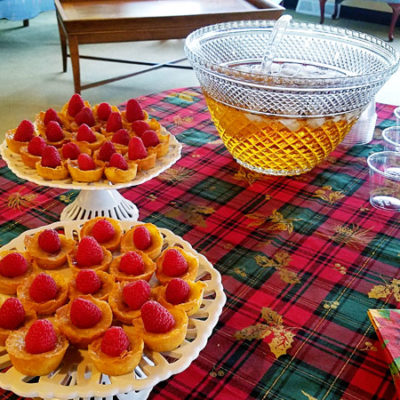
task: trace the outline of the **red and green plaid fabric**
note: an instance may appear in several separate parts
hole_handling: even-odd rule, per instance
[[[394,123],[393,106],[377,104],[378,124],[373,144],[335,150],[324,163],[307,174],[296,177],[268,177],[249,172],[238,165],[224,147],[209,116],[201,91],[197,88],[185,88],[139,98],[146,110],[183,143],[182,158],[166,172],[140,186],[122,190],[122,194],[139,207],[140,219],[172,230],[210,260],[222,275],[227,301],[219,321],[205,348],[187,370],[156,385],[150,399],[248,399],[319,400],[394,399],[396,394],[390,372],[367,314],[368,309],[395,308],[400,300],[400,226],[398,214],[372,208],[369,203],[367,155],[382,148],[379,138],[382,129]],[[40,187],[15,177],[1,160],[0,179],[0,239],[2,245],[26,230],[57,221],[63,208],[75,198],[77,192]],[[4,391],[2,397],[18,397]]]

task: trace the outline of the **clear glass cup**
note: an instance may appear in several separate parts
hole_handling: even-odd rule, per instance
[[[400,211],[400,152],[384,151],[382,152],[374,153],[368,157],[367,161],[369,168],[369,186],[370,204],[374,207],[380,209],[394,211]]]
[[[400,125],[395,125],[397,126],[392,126],[385,129],[384,129],[382,133],[384,149],[387,151],[395,151],[399,152],[400,150]]]
[[[398,107],[394,110],[394,114],[396,118],[396,125],[400,125],[400,107]]]

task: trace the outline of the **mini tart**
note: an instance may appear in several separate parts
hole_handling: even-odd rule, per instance
[[[65,163],[62,162],[61,165],[54,168],[49,167],[45,167],[41,165],[41,161],[38,161],[35,166],[37,173],[42,177],[49,180],[62,180],[67,178],[69,174],[68,170],[65,166]]]
[[[80,237],[82,238],[86,236],[91,236],[91,231],[94,225],[100,220],[106,220],[111,223],[115,231],[114,237],[110,240],[101,244],[101,246],[105,247],[107,250],[114,251],[119,248],[122,235],[122,229],[121,225],[119,221],[115,219],[107,217],[95,217],[85,222],[82,227],[80,231]]]
[[[114,286],[114,277],[111,275],[103,271],[96,271],[97,276],[101,279],[101,286],[99,290],[95,293],[91,294],[91,296],[100,300],[107,300]],[[69,286],[69,295],[70,299],[85,295],[77,289],[75,279],[77,274],[75,273],[74,279],[72,281]]]
[[[93,142],[81,141],[76,140],[76,139],[71,141],[74,143],[80,148],[81,152],[89,153],[90,152],[88,151],[93,152],[98,149],[99,149],[106,139],[101,133],[95,132],[94,133],[97,139]]]
[[[157,158],[163,157],[164,156],[168,153],[169,147],[170,136],[169,134],[163,135],[159,133],[157,135],[159,139],[160,143],[158,145],[146,148],[148,149],[149,154],[155,153]]]
[[[25,245],[27,250],[30,255],[36,262],[39,267],[43,269],[48,270],[55,269],[64,265],[67,261],[67,255],[72,251],[76,244],[73,239],[67,239],[65,235],[59,234],[61,245],[60,250],[56,253],[50,253],[40,248],[38,238],[42,232],[38,232],[32,236],[26,236],[24,240]]]
[[[131,282],[139,280],[144,280],[149,281],[153,275],[156,269],[156,265],[154,261],[145,253],[141,251],[137,250],[130,250],[140,254],[144,262],[144,273],[139,275],[126,274],[125,272],[119,270],[120,261],[123,255],[117,257],[113,259],[111,263],[109,272],[114,276],[117,281],[127,281]]]
[[[23,324],[19,329],[23,328],[24,327],[29,327],[37,318],[36,312],[30,311],[29,312],[25,312],[25,319]],[[6,340],[11,333],[16,331],[17,329],[16,330],[7,329],[0,327],[0,345],[4,347]]]
[[[158,352],[164,352],[173,350],[183,343],[187,332],[188,322],[188,315],[181,309],[174,307],[167,310],[173,315],[175,321],[175,325],[169,332],[163,333],[158,333],[148,332],[145,328],[141,317],[133,321],[134,328],[136,328],[139,336],[143,338],[145,344],[150,350]]]
[[[20,154],[20,148],[28,145],[28,140],[27,142],[23,142],[15,140],[14,139],[14,135],[17,129],[18,128],[13,128],[15,129],[8,130],[5,134],[6,142],[8,147],[12,152]]]
[[[48,139],[45,132],[44,135],[41,135],[48,145],[51,145],[57,148],[58,149],[62,147],[62,145],[70,141],[71,139],[71,132],[68,131],[64,129],[62,129],[62,130],[64,137],[58,141],[53,142],[53,141],[48,140]]]
[[[168,309],[174,307],[180,308],[186,312],[188,316],[195,314],[199,309],[201,305],[205,288],[207,286],[204,282],[200,281],[195,282],[191,281],[185,281],[189,284],[190,290],[189,297],[186,302],[181,303],[175,305],[168,302],[166,298],[166,285],[157,287],[157,301],[161,304]]]
[[[67,160],[67,167],[73,181],[84,182],[95,182],[99,181],[102,177],[104,169],[104,163],[99,161],[95,162],[96,168],[93,170],[81,170],[78,166],[77,160]]]
[[[82,269],[91,269],[97,271],[107,271],[113,258],[112,255],[111,251],[108,250],[102,246],[101,245],[103,252],[103,259],[101,263],[102,264],[98,264],[91,266],[80,266],[77,264],[76,257],[77,245],[74,250],[70,253],[67,256],[67,260],[70,267],[73,271],[74,272],[78,272]]]
[[[133,181],[136,177],[138,165],[135,161],[128,161],[128,169],[124,170],[114,167],[106,166],[104,170],[105,175],[108,180],[114,184],[119,183],[123,183]]]
[[[39,315],[48,315],[52,314],[67,301],[68,297],[69,286],[67,280],[60,275],[52,275],[52,277],[55,281],[57,285],[58,289],[57,294],[55,298],[41,303],[35,301],[30,297],[29,290],[31,285],[33,281],[37,275],[33,274],[20,285],[18,286],[17,291],[17,296],[23,305],[26,312],[30,311],[34,311]]]
[[[146,121],[148,124],[151,130],[153,130],[157,132],[158,133],[160,133],[162,128],[160,123],[155,119],[154,120],[153,118]]]
[[[72,131],[72,127],[77,127],[77,124],[75,122],[75,117],[71,116],[68,112],[68,106],[69,102],[65,103],[58,114],[59,117],[62,123],[63,128],[67,130]],[[85,100],[84,101],[84,107],[92,108],[89,102]]]
[[[149,152],[147,156],[147,157],[141,159],[131,160],[130,161],[137,163],[138,167],[138,171],[144,170],[148,170],[154,167],[155,165],[156,160],[157,156],[156,153],[151,153]]]
[[[129,122],[126,117],[126,110],[120,112],[123,128],[129,130],[127,131],[131,131],[131,125],[133,121]],[[149,115],[146,111],[142,109],[144,117],[144,118],[142,121],[149,123]]]
[[[60,364],[69,345],[68,340],[56,330],[57,340],[55,348],[51,351],[43,353],[35,354],[28,353],[25,349],[25,337],[29,328],[28,326],[12,332],[6,340],[6,349],[9,355],[11,361],[16,370],[25,375],[30,376],[39,376],[46,375],[56,370]]]
[[[134,310],[130,309],[128,305],[124,302],[122,293],[125,286],[131,282],[122,282],[115,284],[113,289],[109,296],[108,302],[113,312],[114,316],[120,321],[125,324],[132,325],[132,321],[136,319],[141,317],[140,309]],[[154,289],[151,289],[150,300],[154,300],[156,297],[156,293]]]
[[[127,374],[133,372],[133,371],[139,363],[142,357],[144,345],[143,339],[135,335],[129,327],[122,326],[127,335],[130,343],[128,350],[124,352],[118,357],[112,357],[102,352],[101,347],[102,338],[101,337],[93,341],[88,347],[88,354],[97,369],[102,373],[111,376],[115,376]]]
[[[156,272],[156,276],[160,283],[163,285],[167,283],[174,278],[180,278],[187,281],[192,281],[196,278],[198,271],[199,262],[197,257],[193,256],[191,253],[187,252],[181,248],[176,246],[172,246],[164,250],[156,262],[157,266]],[[186,260],[188,264],[188,269],[186,273],[180,276],[169,276],[164,273],[162,266],[165,254],[168,249],[175,249],[179,251],[183,256]]]
[[[33,272],[33,268],[31,258],[27,252],[18,252],[27,260],[28,266],[27,271],[23,274],[19,276],[13,277],[13,278],[0,275],[0,293],[10,295],[16,294],[18,286],[22,284]],[[0,259],[4,258],[7,254],[16,252],[18,251],[0,251]]]
[[[41,135],[45,140],[46,138],[46,126],[44,122],[45,117],[46,113],[45,111],[40,111],[35,117],[34,124],[37,130],[39,135]]]
[[[97,324],[90,328],[79,328],[72,324],[70,317],[70,310],[72,302],[65,305],[57,310],[55,315],[56,319],[56,324],[62,333],[67,337],[70,342],[80,348],[86,348],[88,344],[102,335],[111,325],[113,317],[112,311],[108,303],[105,301],[94,298],[90,295],[78,296],[84,299],[89,300],[97,306],[101,310],[102,314],[101,320]]]
[[[139,251],[144,253],[154,260],[160,255],[163,243],[163,239],[161,234],[156,226],[150,223],[145,223],[136,225],[129,230],[125,233],[121,240],[121,252],[124,253],[130,251]],[[145,226],[149,232],[151,237],[152,243],[147,249],[143,250],[137,249],[135,245],[133,240],[133,236],[135,229],[140,226]]]
[[[95,126],[91,128],[97,128],[98,131],[101,127],[105,127],[107,123],[107,121],[100,120],[98,116],[98,107],[101,105],[99,104],[95,104],[92,108],[92,112],[96,122]],[[113,105],[109,105],[111,106],[111,112],[120,112],[120,111],[117,106]]]
[[[28,152],[28,146],[25,145],[20,148],[20,153],[21,159],[24,164],[30,168],[35,169],[36,163],[40,161],[41,160],[41,156],[34,155]]]

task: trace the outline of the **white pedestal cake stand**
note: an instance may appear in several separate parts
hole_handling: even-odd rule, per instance
[[[132,373],[120,376],[108,376],[100,373],[94,366],[87,354],[87,350],[68,349],[61,366],[50,375],[37,377],[28,377],[17,371],[14,367],[10,367],[10,360],[5,348],[0,345],[0,387],[24,397],[39,397],[45,399],[74,399],[81,398],[108,399],[115,395],[121,400],[142,400],[146,399],[155,385],[173,375],[183,371],[196,359],[200,351],[204,348],[213,329],[217,323],[226,300],[219,272],[212,266],[206,258],[195,251],[190,244],[168,230],[159,228],[166,246],[179,246],[199,259],[199,267],[198,274],[195,280],[202,280],[206,286],[201,306],[198,312],[190,317],[186,337],[181,345],[173,351],[160,353],[146,350],[137,368]],[[52,229],[63,230],[66,237],[71,238],[79,237],[79,232],[84,221],[60,221],[47,226],[27,231],[4,246],[3,250],[13,250],[25,251],[24,237],[45,229]],[[121,221],[124,233],[137,223],[133,221]],[[71,273],[67,268],[56,273]],[[157,282],[154,276],[149,284],[153,285]]]
[[[176,139],[173,135],[170,135],[170,142],[168,154],[157,159],[155,167],[146,171],[140,171],[134,180],[126,183],[117,184],[113,184],[106,180],[90,183],[75,182],[70,178],[63,180],[47,180],[41,177],[37,174],[36,170],[28,167],[22,162],[20,155],[13,152],[8,148],[5,140],[0,146],[0,152],[4,160],[12,172],[20,178],[24,179],[42,186],[48,186],[63,189],[80,189],[80,192],[74,202],[69,205],[62,211],[60,220],[82,220],[102,216],[123,220],[138,220],[139,214],[138,210],[135,204],[123,197],[118,191],[118,189],[139,185],[157,176],[169,168],[180,158],[182,145]]]

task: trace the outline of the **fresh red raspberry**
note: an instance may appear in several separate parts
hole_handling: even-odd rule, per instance
[[[133,240],[135,247],[139,249],[140,250],[145,250],[150,247],[151,243],[152,245],[152,240],[151,235],[149,231],[146,226],[142,225],[136,227],[133,233]]]
[[[68,114],[73,117],[75,117],[81,109],[85,106],[82,97],[78,94],[74,94],[70,99],[68,105]]]
[[[146,147],[152,147],[157,146],[160,142],[156,132],[153,130],[148,130],[144,132],[141,137],[143,142]]]
[[[179,278],[173,278],[167,285],[165,293],[166,297],[166,300],[170,303],[175,305],[183,303],[187,301],[189,297],[190,292],[190,288],[189,284],[185,281]]]
[[[37,354],[42,353],[49,352],[55,349],[57,341],[57,336],[53,326],[51,322],[45,319],[35,321],[30,327],[25,337],[25,348],[28,353],[33,354]]]
[[[62,156],[66,159],[76,160],[81,152],[80,151],[80,150],[76,143],[70,142],[65,144],[62,147]]]
[[[51,276],[44,273],[39,273],[35,278],[32,283],[29,289],[29,294],[32,300],[38,303],[42,303],[56,298],[58,292],[58,288],[56,283]]]
[[[102,339],[101,344],[101,351],[111,357],[118,357],[124,352],[128,350],[130,343],[127,335],[122,327],[113,326],[108,329],[105,333]]]
[[[141,315],[145,329],[149,332],[156,333],[165,333],[171,330],[175,326],[175,322],[174,318],[170,312],[164,307],[156,301],[148,300],[141,308]]]
[[[40,233],[40,234],[38,238],[38,243],[40,248],[49,253],[58,253],[61,248],[61,242],[58,234],[56,230],[52,229],[47,229]]]
[[[14,140],[22,142],[27,142],[29,141],[33,138],[34,134],[34,126],[32,122],[28,120],[23,120],[19,125],[17,128],[13,137]]]
[[[145,267],[143,259],[139,253],[132,251],[125,253],[121,258],[119,268],[120,271],[131,275],[140,275],[144,273],[144,267]]]
[[[103,260],[104,256],[102,247],[99,244],[94,237],[86,236],[81,239],[78,245],[78,248],[76,254],[76,260],[79,266],[84,267],[88,267],[100,264]]]
[[[24,323],[25,317],[25,311],[23,306],[19,299],[13,297],[9,297],[11,298],[6,299],[0,308],[0,327],[4,329],[8,329],[13,330],[18,328]]]
[[[133,131],[134,131],[136,135],[141,137],[144,132],[151,129],[148,123],[142,120],[137,120],[133,122],[132,121],[131,127]]]
[[[96,136],[92,129],[86,124],[83,124],[79,126],[77,134],[77,137],[76,137],[78,141],[85,141],[89,143],[94,143],[96,140]]]
[[[104,219],[99,219],[93,226],[90,233],[100,244],[103,243],[107,242],[113,238],[115,234],[115,230],[113,226],[108,220]]]
[[[147,157],[148,154],[146,148],[143,143],[142,139],[139,137],[132,137],[129,142],[128,149],[128,158],[131,160],[143,159],[143,158]]]
[[[144,115],[142,108],[136,99],[131,99],[127,101],[126,110],[126,117],[129,122],[132,122],[136,120],[142,120],[145,118]]]
[[[116,150],[114,144],[110,141],[105,141],[101,147],[100,147],[98,155],[98,159],[102,161],[109,161],[112,155],[112,154],[116,153]]]
[[[72,301],[70,311],[70,317],[72,324],[79,328],[84,329],[90,328],[96,325],[100,321],[102,316],[102,312],[98,306],[90,301],[82,298],[78,298]]]
[[[95,271],[88,269],[80,270],[76,277],[75,281],[76,287],[81,293],[86,294],[93,294],[97,293],[100,289],[102,285],[101,280]]]
[[[61,160],[60,155],[56,148],[53,146],[47,145],[43,150],[42,154],[41,165],[44,167],[55,168],[61,165]]]
[[[121,116],[119,112],[111,112],[107,121],[106,127],[106,131],[109,132],[115,132],[122,128],[122,120]]]
[[[90,127],[95,125],[95,121],[92,110],[88,107],[83,107],[75,116],[75,121],[78,125],[79,126],[84,123],[88,125]]]
[[[182,276],[184,274],[188,271],[188,264],[181,252],[176,249],[167,249],[164,254],[164,257],[162,265],[162,270],[167,276],[176,277]]]
[[[47,144],[43,138],[39,136],[34,136],[30,141],[28,145],[28,152],[33,155],[37,156],[41,156],[43,152],[43,151]]]
[[[112,111],[110,104],[106,103],[102,103],[98,106],[97,111],[98,120],[99,119],[103,121],[107,121]]]
[[[0,260],[0,275],[11,278],[16,277],[22,275],[26,272],[28,268],[28,264],[26,259],[20,253],[14,252],[8,254]]]
[[[46,126],[50,121],[55,121],[59,123],[60,125],[62,124],[57,112],[56,111],[55,109],[51,108],[49,108],[45,113],[44,119],[43,121]]]
[[[77,158],[79,170],[80,169],[84,171],[92,170],[96,169],[96,166],[94,161],[89,155],[85,153],[82,153],[78,155],[78,160]]]
[[[119,129],[113,134],[112,138],[112,142],[115,143],[127,146],[129,143],[130,137],[128,131],[125,129]]]
[[[144,280],[139,280],[127,284],[123,287],[122,294],[123,301],[128,305],[131,310],[137,310],[141,308],[144,303],[150,299],[151,290],[150,286],[148,282]]]
[[[46,137],[49,142],[57,142],[61,140],[65,137],[62,129],[59,123],[55,121],[49,121],[49,122],[46,127]]]
[[[109,164],[110,167],[114,167],[123,170],[128,170],[128,164],[124,157],[119,153],[115,153],[111,156]]]

